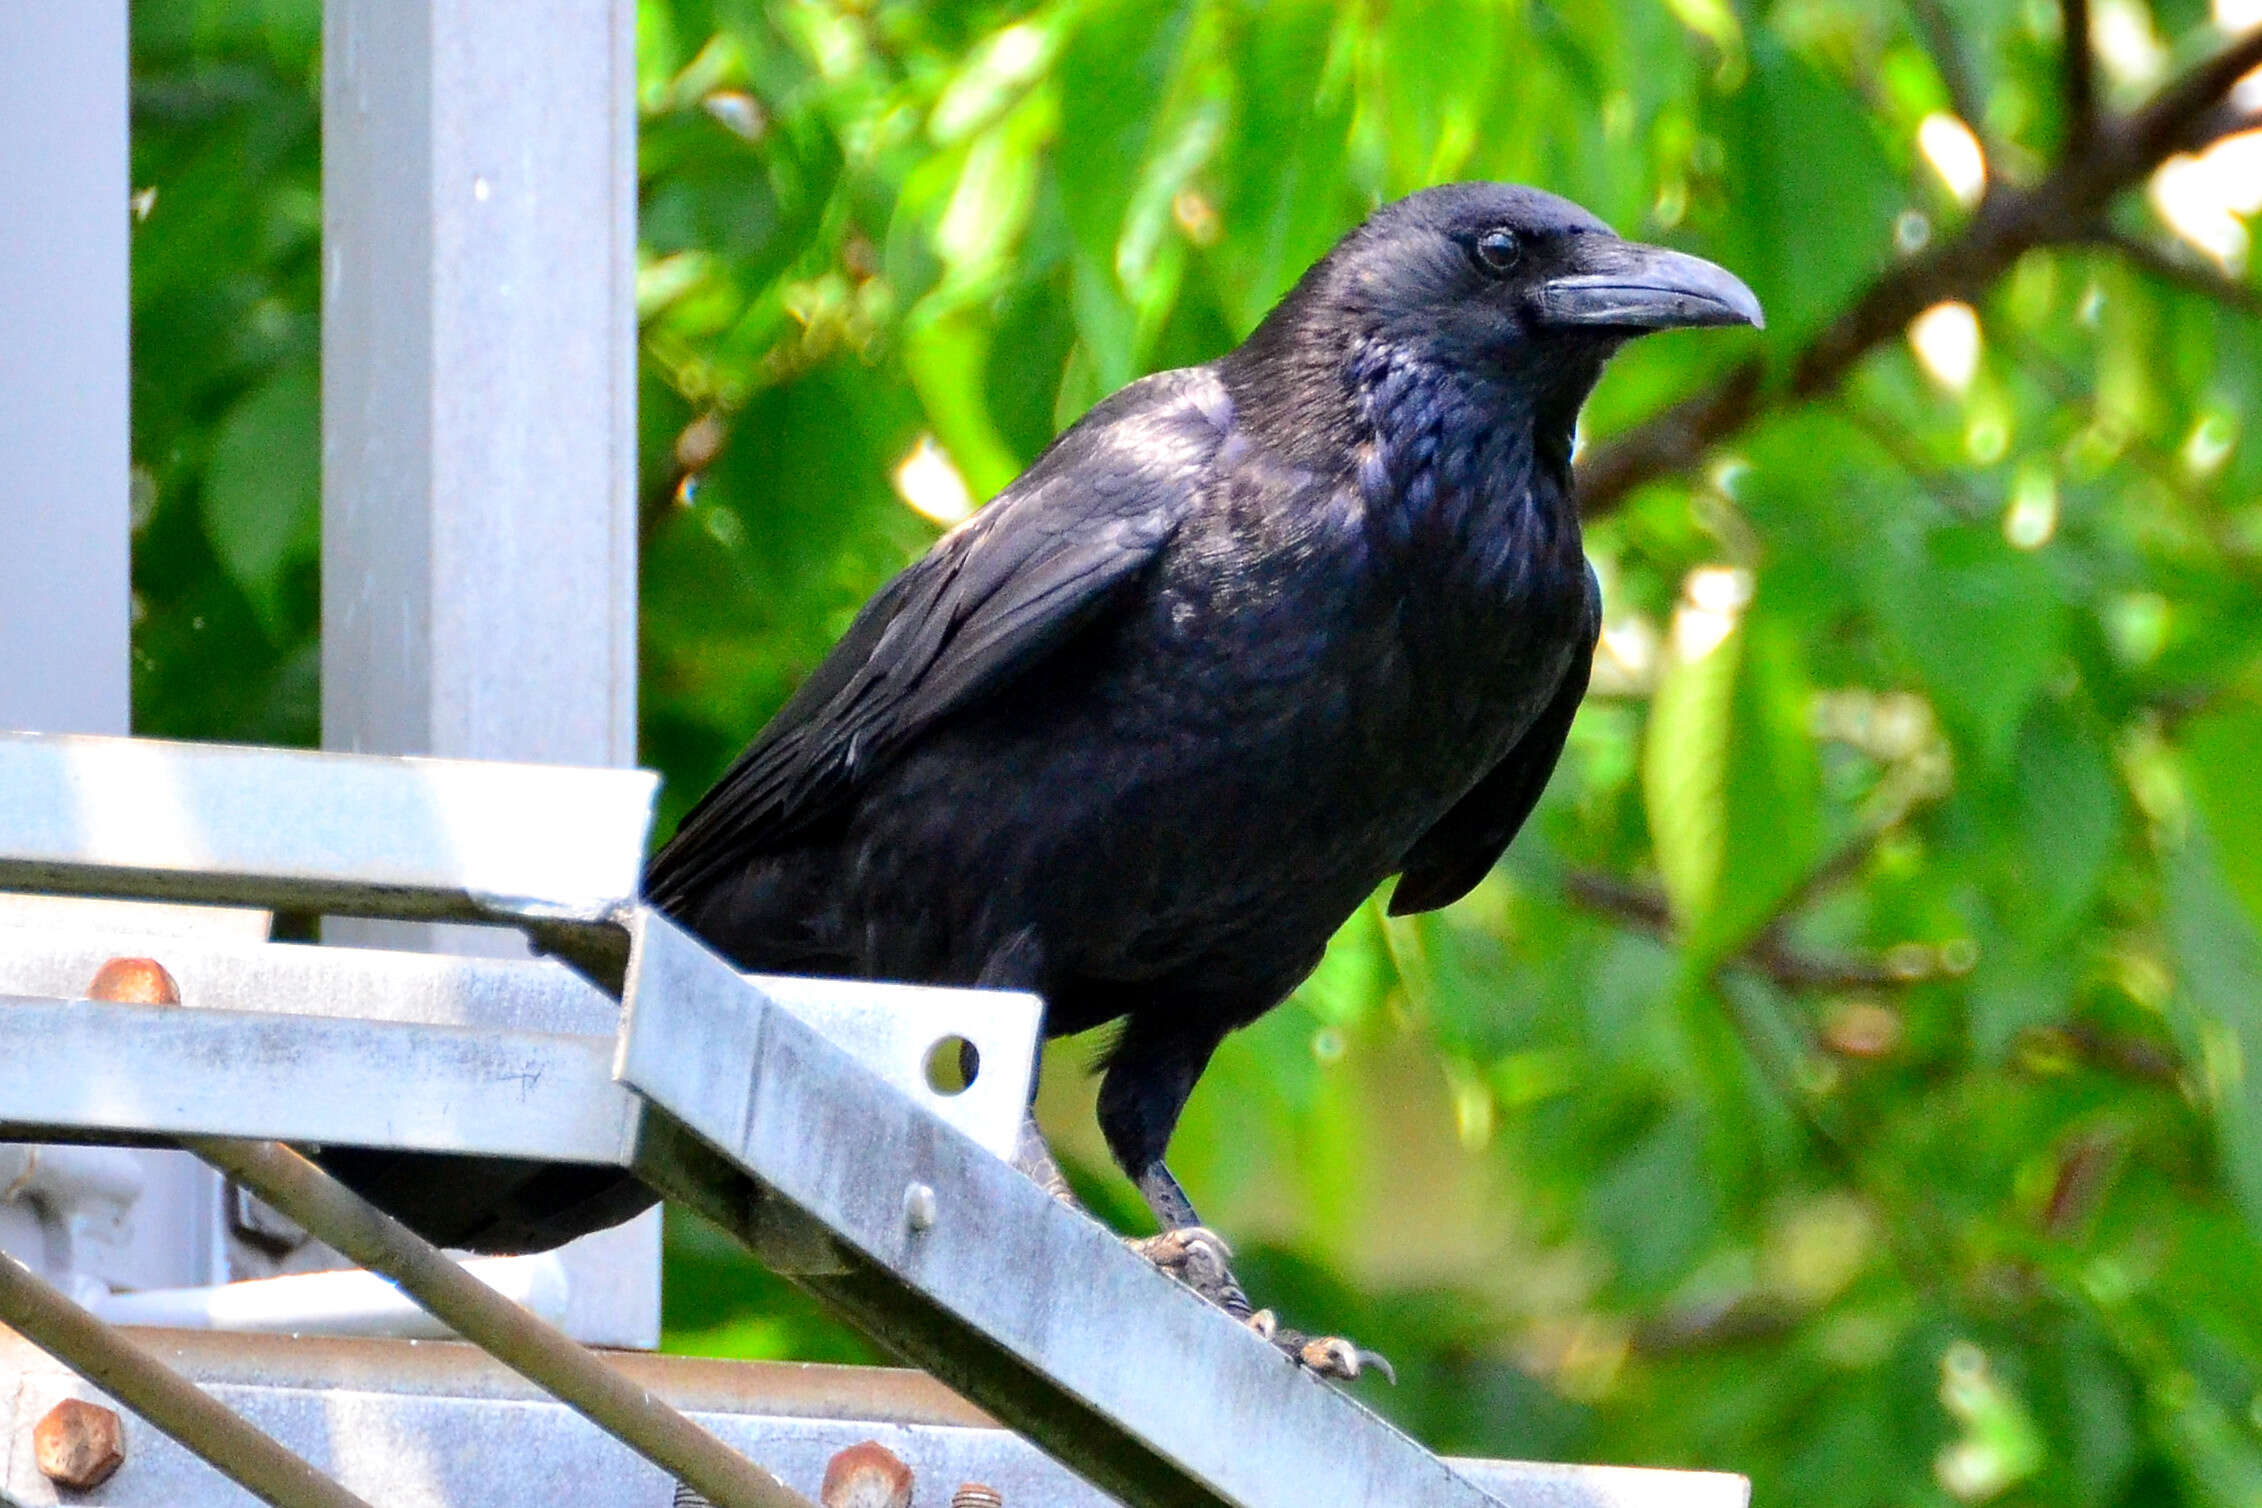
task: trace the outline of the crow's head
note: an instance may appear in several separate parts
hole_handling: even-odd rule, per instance
[[[1357,403],[1336,384],[1383,358],[1408,357],[1425,368],[1469,373],[1529,418],[1550,448],[1567,449],[1574,418],[1609,355],[1635,336],[1676,327],[1763,324],[1759,301],[1737,277],[1701,258],[1621,239],[1598,218],[1566,199],[1527,187],[1471,181],[1431,188],[1379,208],[1314,266],[1227,364],[1227,378],[1248,411],[1267,414],[1292,445],[1317,450],[1350,434]]]
[[[1693,256],[1621,239],[1596,217],[1568,200],[1530,188],[1474,181],[1428,189],[1381,208],[1329,255],[1319,294],[1389,341],[1446,362],[1519,368],[1562,354],[1605,354],[1633,336],[1673,327],[1763,324],[1761,306],[1746,285],[1722,268]]]

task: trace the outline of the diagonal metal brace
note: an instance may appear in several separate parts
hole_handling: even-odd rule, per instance
[[[179,1376],[5,1252],[0,1252],[0,1320],[107,1392],[231,1480],[274,1508],[372,1508],[367,1502],[325,1476]]]
[[[649,1100],[639,1175],[750,1241],[751,1192],[788,1205],[823,1227],[844,1255],[843,1270],[794,1278],[913,1364],[922,1367],[1097,1486],[1139,1508],[1500,1508],[1498,1501],[1343,1392],[1290,1364],[1276,1349],[1140,1259],[1096,1221],[1065,1206],[744,983],[725,963],[659,914],[640,908],[624,918],[631,941],[618,1078]],[[670,1117],[691,1133],[673,1145],[664,1133]]]
[[[720,1442],[712,1434],[551,1326],[496,1293],[431,1244],[360,1198],[308,1160],[278,1143],[203,1139],[186,1143],[201,1157],[355,1261],[388,1277],[443,1322],[723,1508],[816,1508],[808,1500]]]

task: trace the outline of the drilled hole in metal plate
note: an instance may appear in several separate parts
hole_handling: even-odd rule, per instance
[[[925,1078],[930,1088],[938,1095],[953,1096],[962,1093],[972,1085],[979,1073],[980,1055],[974,1043],[962,1036],[950,1035],[941,1039],[930,1048],[925,1062]]]

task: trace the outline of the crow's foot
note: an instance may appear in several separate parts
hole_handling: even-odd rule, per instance
[[[1128,1247],[1235,1319],[1246,1322],[1252,1313],[1248,1298],[1230,1270],[1231,1250],[1222,1238],[1203,1226],[1186,1226],[1141,1239],[1126,1239]]]
[[[1262,1336],[1296,1364],[1321,1376],[1349,1381],[1372,1371],[1395,1383],[1394,1369],[1385,1357],[1339,1337],[1312,1336],[1280,1327],[1271,1310],[1253,1311],[1245,1292],[1230,1270],[1231,1251],[1223,1239],[1204,1226],[1187,1226],[1146,1238],[1126,1240],[1127,1245],[1169,1275]]]
[[[1280,1327],[1270,1309],[1255,1312],[1244,1323],[1269,1341],[1295,1364],[1320,1376],[1348,1381],[1372,1371],[1396,1386],[1395,1369],[1385,1356],[1340,1337],[1313,1336]]]

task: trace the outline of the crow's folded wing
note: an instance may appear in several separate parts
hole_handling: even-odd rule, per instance
[[[779,846],[852,801],[865,783],[940,721],[1006,683],[1096,621],[1152,565],[1199,492],[1220,437],[1214,376],[1198,369],[1153,377],[1116,394],[1063,436],[1005,492],[884,587],[862,610],[840,642],[683,823],[647,869],[645,893],[664,909],[678,906],[751,857]]]
[[[1579,646],[1549,702],[1507,755],[1409,849],[1388,906],[1390,915],[1407,915],[1444,907],[1470,892],[1489,872],[1533,810],[1556,765],[1589,680],[1593,648],[1600,630],[1600,590],[1590,570],[1587,578],[1586,629]]]

